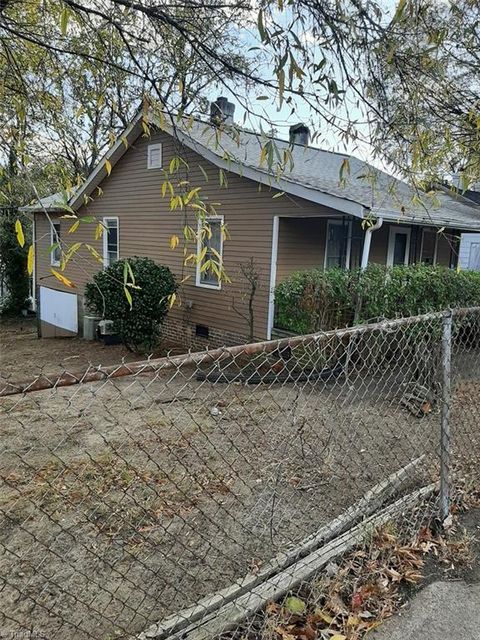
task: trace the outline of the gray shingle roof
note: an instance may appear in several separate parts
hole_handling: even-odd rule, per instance
[[[360,217],[368,215],[381,216],[387,220],[407,224],[429,225],[467,230],[480,230],[480,206],[443,188],[438,188],[434,195],[416,192],[411,186],[353,156],[327,151],[313,147],[291,146],[288,142],[242,129],[219,130],[211,124],[196,120],[180,127],[164,126],[169,133],[176,136],[185,144],[217,165],[280,189]],[[100,161],[84,184],[69,200],[69,205],[76,209],[83,203],[85,195],[89,195],[105,176],[105,160],[109,158],[112,167],[127,149],[121,140],[126,136],[130,144],[142,132],[139,113],[127,129],[125,133]],[[63,198],[60,193],[42,199],[42,205],[49,210],[62,209]],[[269,168],[266,162],[261,162],[262,149],[269,141],[274,159]],[[287,162],[280,172],[277,167],[287,152],[291,152],[293,163]],[[23,209],[27,211],[41,211],[43,207],[32,205]]]
[[[401,223],[443,226],[461,229],[480,229],[480,207],[462,197],[440,187],[432,195],[417,191],[406,183],[353,156],[327,151],[313,147],[292,146],[286,141],[271,138],[243,130],[230,135],[225,131],[219,136],[211,126],[196,121],[186,135],[198,144],[221,158],[228,157],[244,166],[249,167],[265,175],[270,175],[265,162],[260,162],[261,151],[269,139],[273,141],[280,158],[286,150],[290,150],[293,158],[293,167],[286,166],[281,174],[283,181],[303,186],[313,192],[318,191],[361,205],[373,215],[381,216],[388,220]],[[270,183],[276,187],[276,177],[271,174]],[[273,173],[279,157],[274,154]]]

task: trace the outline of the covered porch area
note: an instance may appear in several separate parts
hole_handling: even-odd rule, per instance
[[[349,215],[332,215],[313,217],[277,216],[274,226],[271,281],[274,287],[295,272],[314,268],[325,269],[336,267],[344,269],[355,269],[361,266],[367,227],[364,221]],[[384,222],[381,227],[371,233],[371,242],[368,254],[368,263],[390,266],[413,264],[421,262],[433,265],[437,264],[452,268],[457,267],[460,232],[417,225],[388,222]],[[270,336],[275,324],[274,294],[270,301],[269,326]]]

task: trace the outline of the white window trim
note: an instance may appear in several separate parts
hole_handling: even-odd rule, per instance
[[[151,170],[156,169],[161,169],[163,164],[163,156],[162,143],[156,143],[148,145],[147,150],[147,169]],[[159,150],[160,160],[160,165],[152,165],[151,158],[151,152],[157,149]]]
[[[103,241],[103,262],[104,268],[107,268],[109,265],[107,261],[108,251],[108,244],[107,246],[108,238],[108,221],[116,221],[117,225],[117,260],[119,260],[120,254],[120,239],[119,218],[115,216],[107,216],[103,217],[103,221],[104,227],[102,235]]]
[[[202,250],[202,241],[201,232],[204,225],[203,223],[212,220],[220,222],[223,227],[224,223],[224,215],[213,215],[211,216],[207,216],[203,219],[198,219],[197,232],[197,254],[196,277],[196,286],[202,288],[217,290],[220,290],[222,285],[221,281],[216,284],[210,284],[201,282],[201,265],[198,259]],[[224,245],[223,233],[221,233],[220,240],[220,254],[223,264],[223,243]]]
[[[420,250],[420,263],[423,263],[423,255],[424,241],[425,233],[427,232],[431,233],[435,233],[434,255],[433,256],[433,266],[437,264],[438,246],[438,231],[434,229],[428,229],[422,228],[422,234]]]
[[[324,269],[327,269],[328,244],[329,238],[329,232],[330,226],[347,226],[347,240],[346,257],[344,270],[350,269],[351,248],[352,234],[352,220],[348,221],[346,225],[343,220],[333,219],[328,219],[327,224],[325,244],[324,257]]]
[[[395,226],[391,225],[389,232],[389,236],[386,267],[393,267],[394,251],[394,243],[396,233],[401,233],[407,236],[406,248],[404,265],[408,265],[409,261],[410,252],[411,236],[411,227]]]
[[[60,235],[61,233],[61,222],[53,220],[51,224],[50,230],[51,240],[51,245],[55,245],[58,241],[57,232],[53,229],[56,225],[60,226]],[[56,267],[60,266],[61,261],[59,259],[58,261],[54,259],[55,250],[51,250],[50,255],[50,262],[51,266],[56,266]],[[61,239],[61,234],[60,237]]]

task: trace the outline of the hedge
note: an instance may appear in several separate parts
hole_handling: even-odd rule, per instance
[[[420,314],[449,308],[475,306],[480,305],[480,272],[466,271],[454,271],[445,267],[421,265],[387,267],[372,264],[363,272],[356,270],[349,271],[336,268],[325,270],[315,269],[296,272],[277,286],[275,295],[276,327],[300,334],[343,327],[377,318],[394,318]]]

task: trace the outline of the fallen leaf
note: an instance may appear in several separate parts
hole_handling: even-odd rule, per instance
[[[305,612],[306,606],[304,602],[299,598],[292,596],[285,600],[284,605],[288,612],[295,614],[301,614]]]
[[[312,622],[318,622],[322,621],[329,625],[333,622],[334,618],[332,616],[325,612],[320,609],[316,609],[311,617]]]

